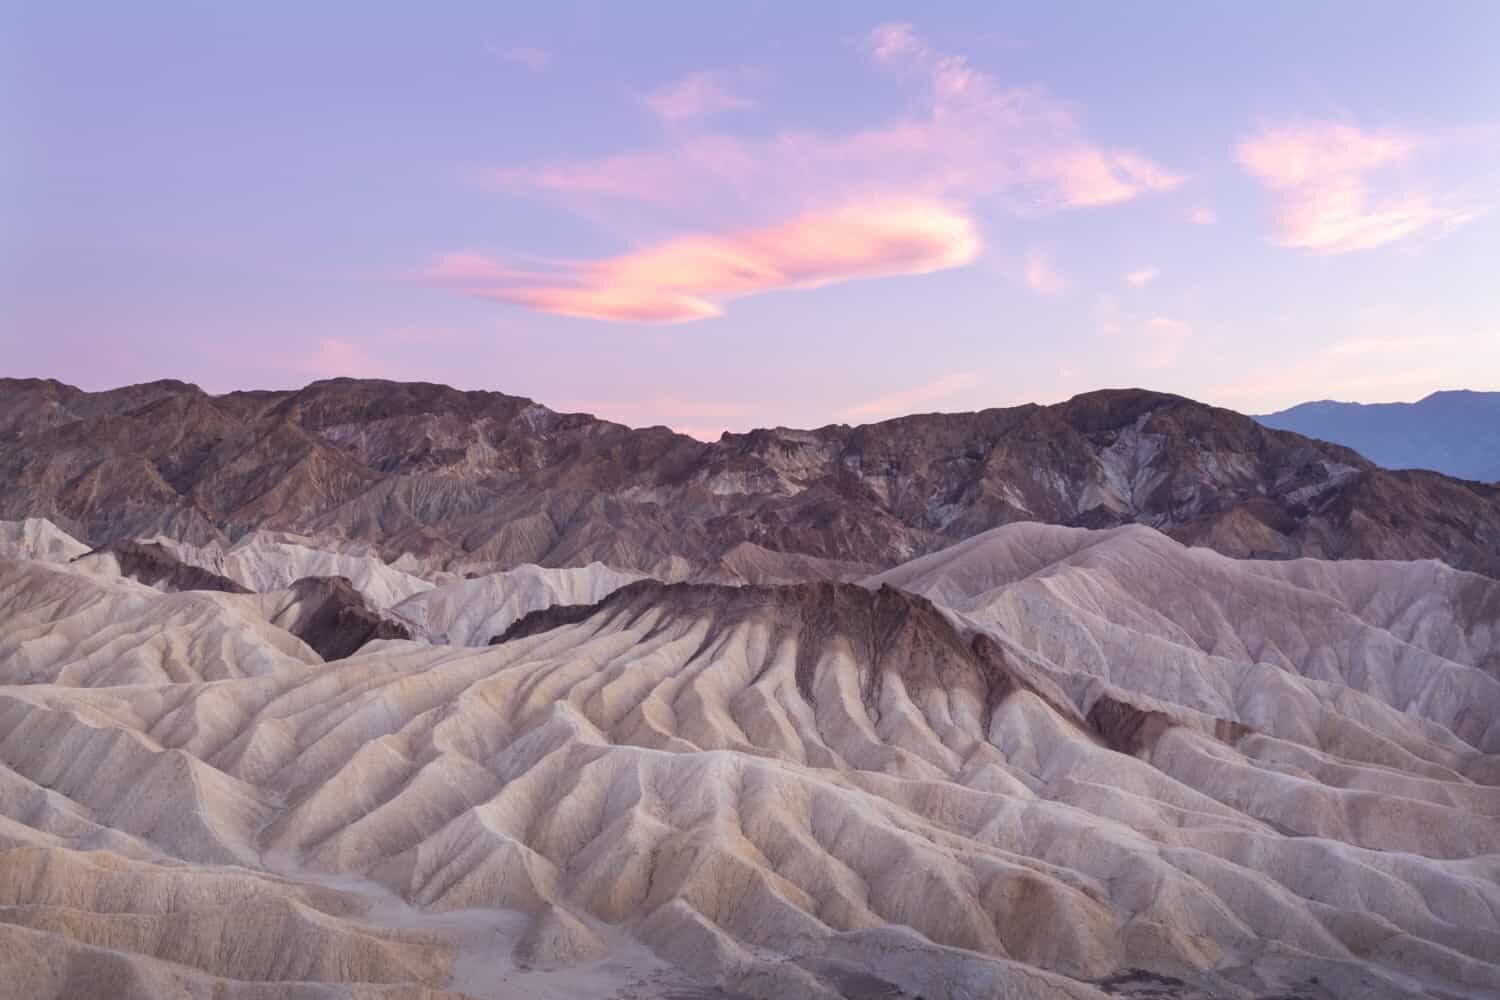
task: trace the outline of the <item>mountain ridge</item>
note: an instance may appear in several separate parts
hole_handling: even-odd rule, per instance
[[[1273,413],[1256,415],[1255,419],[1270,427],[1292,431],[1352,447],[1384,467],[1395,469],[1424,468],[1468,480],[1490,483],[1500,481],[1500,392],[1465,390],[1438,390],[1414,402],[1360,403],[1326,399],[1305,402]]]
[[[1384,471],[1353,450],[1262,426],[1249,417],[1173,395],[1139,389],[1099,390],[1048,406],[1033,404],[955,414],[916,414],[864,425],[756,429],[705,443],[662,427],[634,429],[585,414],[562,414],[525,397],[421,383],[332,378],[294,390],[248,390],[212,396],[192,384],[167,380],[90,394],[54,380],[0,380],[0,518],[46,517],[93,545],[160,534],[193,544],[225,542],[253,530],[289,531],[373,547],[390,561],[405,555],[428,568],[489,572],[527,563],[562,568],[595,562],[666,579],[734,579],[746,582],[859,577],[1005,523],[1022,520],[1100,528],[1142,522],[1181,540],[1240,557],[1441,558],[1460,568],[1500,575],[1500,489],[1430,473]]]

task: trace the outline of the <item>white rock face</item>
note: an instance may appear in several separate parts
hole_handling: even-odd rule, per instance
[[[252,532],[223,553],[218,565],[200,563],[256,592],[283,590],[298,579],[310,576],[344,576],[378,609],[387,609],[434,586],[429,581],[391,566],[367,550],[331,551],[291,536]]]
[[[146,684],[187,684],[301,670],[322,662],[302,641],[267,621],[255,596],[194,591],[166,595],[128,580],[99,578],[93,574],[38,562],[0,560],[0,684],[56,684],[72,687],[105,687]]]
[[[1162,998],[1500,996],[1500,756],[1496,756],[1496,582],[1429,563],[1239,562],[1177,544],[1143,527],[1097,532],[1016,524],[854,585],[633,587],[578,621],[491,647],[382,640],[329,664],[264,620],[265,595],[164,594],[30,561],[0,561],[0,957],[14,996],[485,997],[837,997],[1104,998],[1149,974]],[[485,633],[517,582],[471,580],[406,597],[449,637]]]
[[[1104,533],[1029,523],[999,528],[867,580],[924,594],[971,622],[1046,658],[1076,688],[1098,681],[1277,734],[1307,736],[1333,705],[1378,725],[1379,736],[1431,721],[1473,747],[1500,753],[1500,582],[1430,562],[1247,561],[1230,559],[1206,549],[1187,548],[1148,528],[1132,525]]]
[[[65,563],[88,552],[90,547],[77,540],[46,519],[30,518],[20,521],[0,521],[0,558],[25,559],[57,563]]]
[[[415,636],[437,643],[460,645],[484,645],[518,619],[531,612],[556,605],[594,604],[626,584],[643,578],[640,574],[620,572],[595,562],[586,567],[554,569],[525,565],[512,570],[452,581],[423,591],[392,606],[393,615],[411,626]]]

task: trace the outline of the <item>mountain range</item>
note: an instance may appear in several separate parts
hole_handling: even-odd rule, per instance
[[[1347,448],[1175,396],[1130,389],[1089,393],[1061,404],[724,435],[715,443],[554,411],[521,397],[416,384],[331,379],[293,391],[211,394],[177,381],[90,393],[46,379],[0,382],[0,998],[148,1000],[947,1000],[1449,1000],[1500,993],[1500,487],[1426,471],[1388,471]]]
[[[1305,403],[1255,418],[1265,425],[1349,446],[1387,469],[1431,469],[1454,477],[1490,483],[1500,481],[1500,392],[1438,391],[1414,403],[1360,404],[1327,400]]]
[[[760,429],[704,443],[661,427],[634,429],[582,414],[562,414],[522,397],[421,384],[334,378],[294,391],[243,391],[214,396],[183,382],[163,381],[92,394],[52,380],[0,380],[0,518],[47,518],[90,545],[162,535],[190,544],[231,544],[251,531],[283,531],[355,547],[425,570],[488,572],[529,564],[558,568],[601,564],[666,580],[750,582],[857,578],[1004,524],[1027,520],[1098,529],[1136,522],[1233,557],[1442,558],[1456,567],[1500,575],[1500,488],[1425,471],[1388,471],[1349,448],[1266,427],[1248,416],[1143,389],[1092,392],[1058,404],[910,416],[868,425]]]

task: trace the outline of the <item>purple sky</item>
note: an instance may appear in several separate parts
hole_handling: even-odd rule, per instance
[[[335,373],[426,380],[514,393],[636,424],[664,423],[701,436],[763,424],[808,425],[1056,399],[1101,386],[1146,385],[1255,413],[1311,398],[1411,400],[1437,388],[1500,388],[1500,3],[1474,3],[928,5],[868,3],[433,4],[80,4],[0,3],[0,375],[50,375],[90,389],[173,376],[216,390],[296,385]]]

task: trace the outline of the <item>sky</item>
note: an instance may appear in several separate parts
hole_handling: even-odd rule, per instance
[[[901,4],[851,3],[45,3],[0,1],[0,375],[53,377],[91,390],[171,376],[214,390],[297,385],[339,375],[434,381],[506,392],[640,426],[662,424],[705,438],[757,426],[806,426],[1058,400],[1099,387],[1147,386],[1254,413],[1310,399],[1412,400],[1442,388],[1500,389],[1500,5],[1494,2]]]

